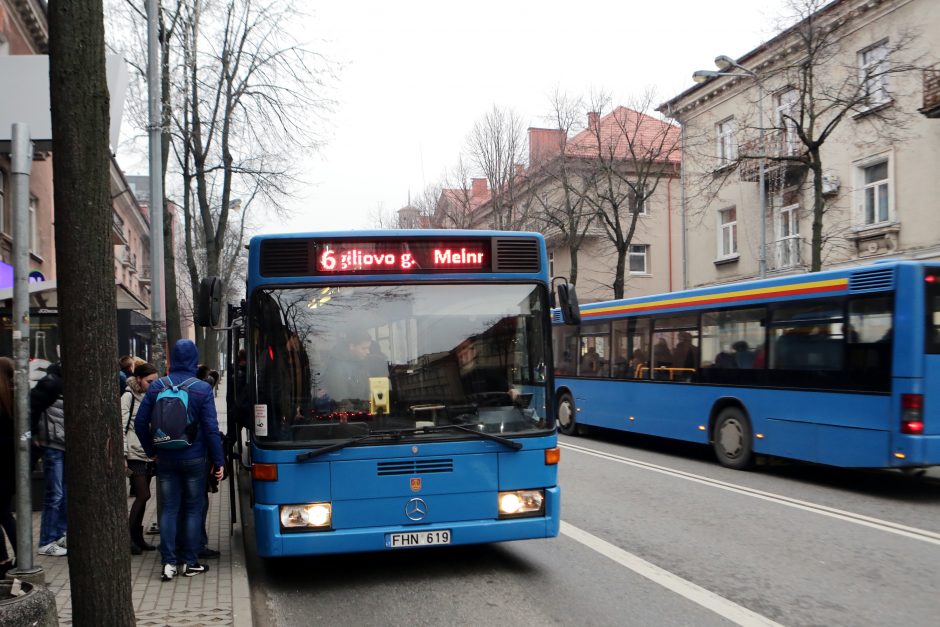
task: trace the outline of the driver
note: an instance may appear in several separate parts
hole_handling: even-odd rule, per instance
[[[328,363],[325,378],[325,395],[338,404],[338,408],[353,411],[367,410],[370,397],[369,378],[373,376],[388,376],[387,359],[370,337],[365,331],[357,330],[348,333]]]

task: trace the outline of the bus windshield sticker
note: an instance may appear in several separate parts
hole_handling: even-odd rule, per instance
[[[268,426],[267,405],[254,405],[255,427],[255,436],[268,436]]]

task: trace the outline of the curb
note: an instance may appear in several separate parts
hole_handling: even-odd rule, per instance
[[[233,526],[231,540],[232,562],[232,596],[233,606],[232,610],[234,627],[253,627],[253,623],[249,583],[247,571],[242,520],[243,513],[239,503],[237,509],[239,515],[238,522]],[[229,480],[236,481],[236,488],[235,492],[236,498],[240,500],[240,491],[236,472]]]

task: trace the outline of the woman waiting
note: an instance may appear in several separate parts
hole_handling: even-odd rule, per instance
[[[130,509],[128,524],[131,540],[130,550],[132,554],[138,555],[145,551],[155,550],[155,546],[146,542],[143,535],[143,519],[147,502],[150,498],[150,485],[153,474],[153,464],[144,451],[134,429],[134,422],[137,411],[144,396],[151,383],[158,378],[157,369],[152,365],[145,362],[136,366],[132,377],[127,379],[127,388],[121,400],[124,434],[124,450],[127,467],[134,490],[135,499]]]
[[[15,458],[16,448],[15,444],[13,384],[14,364],[9,357],[0,357],[0,580],[15,563],[7,551],[4,531],[14,551],[17,543],[16,524],[12,512],[12,503],[15,492]]]

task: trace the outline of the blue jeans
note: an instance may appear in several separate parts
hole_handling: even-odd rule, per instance
[[[197,563],[199,547],[203,530],[203,510],[206,497],[205,489],[208,469],[205,456],[192,459],[176,460],[166,460],[158,458],[157,465],[158,488],[160,497],[161,509],[159,516],[161,564],[173,564],[184,563],[190,565]],[[179,531],[180,551],[179,560],[177,556],[177,524],[178,518],[182,527]]]
[[[65,467],[65,452],[54,448],[44,447],[43,452],[43,468],[45,488],[41,518],[39,547],[45,546],[58,540],[66,534],[67,526],[66,507],[67,503],[64,479]]]

